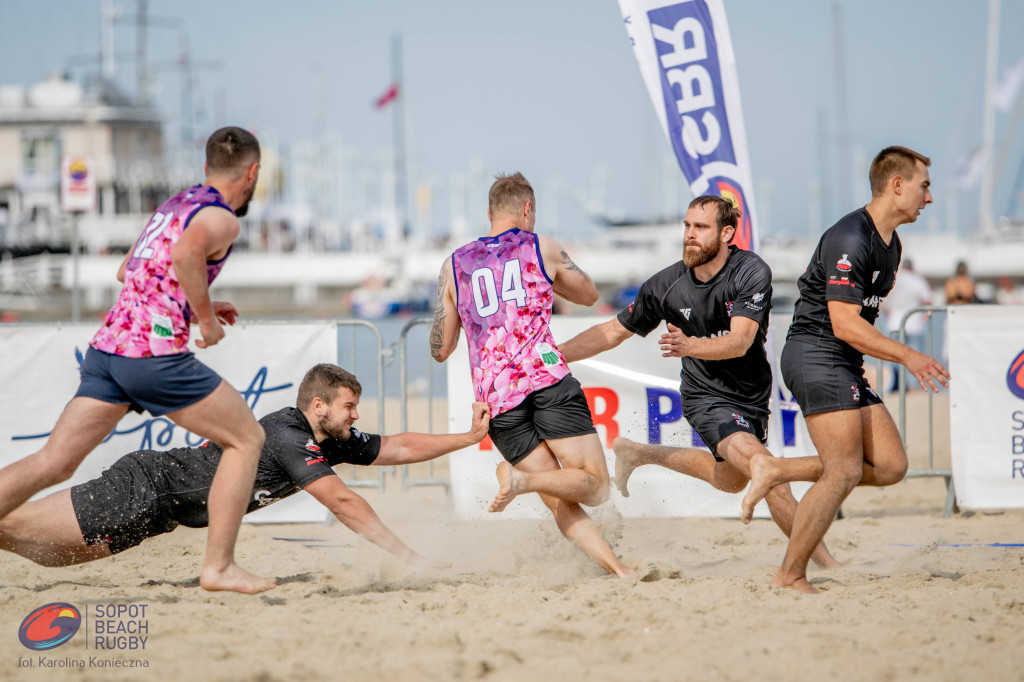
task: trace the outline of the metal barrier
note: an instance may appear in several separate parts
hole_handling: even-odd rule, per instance
[[[928,390],[928,468],[908,469],[906,478],[937,477],[944,477],[947,488],[947,497],[943,517],[948,518],[953,511],[957,511],[954,486],[951,469],[936,469],[934,462],[934,393]],[[919,306],[909,310],[902,316],[898,329],[898,342],[907,344],[906,323],[913,315],[922,314],[926,316],[926,354],[935,358],[934,337],[934,323],[935,313],[947,314],[947,306]],[[907,409],[906,405],[908,373],[905,367],[900,365],[897,370],[899,402],[898,428],[905,448],[907,441],[906,429]]]
[[[432,325],[433,317],[421,316],[410,320],[402,329],[399,342],[400,402],[400,431],[405,432],[408,428],[408,409],[409,393],[408,370],[408,334],[416,326]],[[408,464],[402,466],[402,486],[403,490],[416,486],[443,486],[448,492],[450,487],[450,479],[435,476],[435,461],[431,459],[428,463],[428,474],[426,478],[411,477]],[[435,364],[432,357],[427,365],[427,407],[428,433],[433,431],[433,397]]]
[[[377,434],[383,434],[384,430],[385,389],[384,376],[385,351],[381,333],[375,325],[362,320],[349,320],[334,320],[338,333],[337,347],[339,363],[355,373],[356,363],[356,327],[362,327],[371,330],[375,336],[376,342],[377,413]],[[342,477],[346,485],[350,487],[375,488],[383,491],[385,487],[385,476],[388,470],[394,471],[394,467],[378,467],[376,478],[366,479],[355,478],[360,468],[350,465],[350,474],[348,478]],[[341,334],[342,327],[348,327],[350,332],[349,341],[349,360],[346,366],[342,361],[342,351]]]

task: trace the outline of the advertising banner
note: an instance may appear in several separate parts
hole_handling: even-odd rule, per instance
[[[958,504],[966,509],[1024,508],[1024,306],[950,306],[949,310],[950,415],[952,469]]]
[[[0,467],[38,451],[79,384],[79,364],[98,325],[90,324],[0,325],[0,385],[5,386],[0,399]],[[327,323],[239,323],[227,329],[226,337],[212,348],[195,350],[194,337],[191,347],[201,361],[215,370],[242,394],[258,418],[283,407],[294,405],[299,382],[310,367],[319,362],[337,362],[337,334],[335,325]],[[180,428],[166,418],[128,412],[110,437],[88,456],[69,482],[41,492],[40,496],[99,476],[105,468],[126,453],[144,449],[166,450],[175,447],[200,445],[203,439]],[[323,520],[327,511],[310,496],[300,494],[247,516],[248,521],[281,522]]]

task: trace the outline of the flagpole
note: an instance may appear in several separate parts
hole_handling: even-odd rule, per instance
[[[407,194],[407,180],[404,117],[405,86],[403,82],[402,65],[402,35],[397,33],[392,36],[391,53],[392,83],[397,89],[393,120],[394,124],[393,137],[394,137],[395,217],[399,238],[404,239],[409,237],[409,226]]]
[[[992,207],[995,181],[994,174],[995,128],[995,94],[998,53],[1000,0],[989,0],[988,28],[982,145],[987,155],[981,181],[979,208],[979,222],[978,229],[981,235],[989,238],[994,232]]]

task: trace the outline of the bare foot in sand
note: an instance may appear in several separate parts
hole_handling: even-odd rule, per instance
[[[772,456],[761,453],[755,453],[750,459],[751,482],[747,492],[742,501],[742,508],[741,519],[744,524],[750,524],[756,505],[774,488],[776,484],[771,475]]]
[[[626,438],[618,437],[613,441],[612,448],[616,457],[614,483],[623,497],[630,497],[627,487],[629,478],[634,470],[638,465],[638,444]]]
[[[522,492],[526,479],[525,474],[516,470],[506,460],[498,464],[496,472],[500,487],[498,493],[488,508],[489,512],[500,512],[518,495]]]
[[[226,569],[218,570],[208,566],[203,568],[200,578],[200,584],[203,589],[210,591],[233,591],[248,594],[256,594],[273,589],[276,585],[276,580],[271,578],[263,578],[250,573],[232,562]]]
[[[806,579],[806,577],[791,578],[782,575],[781,570],[773,579],[771,583],[772,586],[788,589],[807,594],[817,594],[818,590],[811,585]]]

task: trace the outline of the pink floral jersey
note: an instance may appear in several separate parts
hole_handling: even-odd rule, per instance
[[[476,399],[489,405],[492,418],[521,404],[529,394],[555,384],[570,373],[566,361],[556,346],[549,328],[554,294],[551,280],[544,269],[538,238],[535,234],[514,228],[494,237],[481,238],[456,250],[452,256],[456,287],[456,305],[468,343],[472,377]]]
[[[192,313],[172,265],[171,249],[199,210],[213,205],[231,211],[218,191],[210,186],[197,185],[167,200],[153,215],[134,246],[126,266],[122,291],[90,345],[100,351],[125,357],[136,358],[171,355],[188,352],[189,327]],[[221,260],[207,262],[208,283],[212,282],[220,271],[231,252],[231,247]]]

